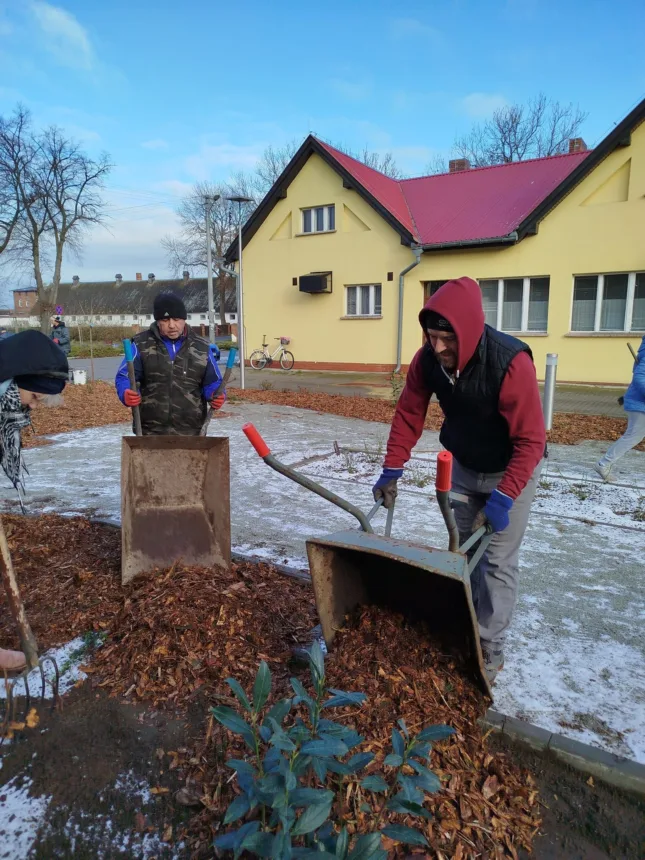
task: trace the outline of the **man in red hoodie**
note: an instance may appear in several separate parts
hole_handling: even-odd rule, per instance
[[[469,504],[454,506],[462,541],[487,521],[495,534],[471,581],[486,671],[492,683],[503,666],[503,643],[516,603],[519,569],[519,553],[546,448],[546,435],[535,369],[528,345],[485,324],[480,287],[474,280],[465,277],[445,283],[428,301],[418,316],[427,342],[413,357],[392,423],[382,475],[374,486],[374,499],[383,497],[386,508],[395,500],[397,482],[422,432],[430,398],[435,394],[445,416],[440,435],[441,444],[454,455],[453,490],[469,497]]]

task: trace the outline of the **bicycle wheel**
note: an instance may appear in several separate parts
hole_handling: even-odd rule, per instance
[[[289,351],[283,350],[280,358],[280,362],[282,369],[289,370],[293,368],[295,360],[293,354]]]
[[[261,350],[255,350],[250,357],[250,363],[251,367],[257,370],[262,370],[266,366],[267,360],[266,354]]]

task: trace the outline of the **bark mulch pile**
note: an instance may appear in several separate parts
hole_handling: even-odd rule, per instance
[[[104,382],[99,381],[85,385],[67,385],[63,393],[63,406],[56,407],[37,406],[32,412],[32,428],[23,432],[23,446],[32,447],[47,444],[44,436],[84,429],[92,427],[131,422],[131,411],[125,408],[118,399],[114,386]]]
[[[175,833],[197,852],[191,856],[212,856],[212,839],[236,790],[223,760],[242,754],[239,742],[211,720],[208,704],[234,704],[225,678],[233,677],[250,690],[260,660],[267,660],[273,675],[273,700],[287,694],[289,677],[298,674],[307,686],[307,675],[291,663],[291,645],[308,641],[315,619],[314,597],[308,586],[280,575],[271,565],[233,565],[231,571],[175,567],[154,572],[124,588],[119,581],[120,532],[109,527],[53,516],[30,518],[6,516],[17,575],[30,621],[43,649],[93,629],[108,634],[89,667],[90,683],[120,697],[174,713],[198,709],[199,717],[183,748],[163,751],[169,770],[180,775],[191,800],[202,805]],[[431,639],[427,631],[389,612],[370,608],[346,625],[327,660],[327,685],[367,693],[367,702],[359,709],[336,712],[333,718],[353,725],[367,738],[362,747],[383,758],[395,720],[403,717],[412,732],[430,724],[448,723],[457,734],[435,746],[431,764],[445,788],[428,801],[433,817],[424,827],[434,858],[517,857],[522,847],[529,848],[539,825],[537,792],[530,776],[520,770],[504,752],[491,752],[477,722],[487,703],[466,672],[460,657]],[[333,814],[353,831],[368,827],[357,782],[351,778]],[[0,601],[0,641],[17,645],[5,605]],[[388,843],[389,856],[403,856],[401,847]],[[79,750],[79,755],[92,755],[92,750]]]
[[[308,642],[316,620],[313,597],[307,585],[284,577],[267,564],[233,564],[231,570],[173,567],[164,572],[156,571],[137,579],[126,589],[120,610],[113,620],[109,642],[97,652],[95,661],[89,669],[101,679],[98,685],[113,693],[152,703],[157,708],[183,707],[202,690],[208,695],[230,675],[254,677],[260,660],[266,660],[281,680],[287,681],[291,646]]]
[[[26,448],[48,443],[43,436],[92,427],[131,422],[130,412],[119,402],[113,385],[99,381],[85,386],[68,385],[63,395],[64,406],[55,408],[37,407],[32,414],[33,432],[28,430],[23,433],[23,442]],[[303,388],[297,391],[257,390],[242,390],[230,388],[229,399],[258,403],[284,405],[347,417],[389,424],[394,416],[394,407],[384,399],[319,393]],[[575,444],[585,440],[616,441],[625,430],[626,420],[612,417],[563,413],[555,413],[553,430],[548,435],[552,443]],[[438,404],[431,403],[425,425],[427,429],[438,431],[441,427],[442,417]],[[645,442],[637,446],[637,450],[645,450]]]

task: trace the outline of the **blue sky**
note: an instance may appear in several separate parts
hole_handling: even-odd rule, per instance
[[[169,274],[159,239],[176,228],[173,207],[196,179],[225,179],[238,169],[250,170],[266,145],[304,138],[309,131],[351,147],[391,151],[406,174],[421,173],[435,153],[448,154],[453,138],[503,103],[527,100],[541,90],[555,99],[576,103],[590,114],[582,133],[589,145],[601,139],[645,94],[645,4],[640,0],[570,2],[566,0],[450,0],[405,3],[356,0],[323,3],[198,0],[0,0],[0,113],[8,113],[19,99],[31,109],[38,124],[57,123],[83,142],[90,152],[109,151],[115,166],[109,188],[110,227],[88,237],[82,262],[67,259],[63,276],[79,273],[83,279],[110,278],[118,271],[131,278],[135,271]]]

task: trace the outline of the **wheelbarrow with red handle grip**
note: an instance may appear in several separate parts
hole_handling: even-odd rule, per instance
[[[422,546],[391,536],[393,507],[389,509],[385,535],[375,534],[370,521],[381,506],[381,500],[366,514],[353,504],[281,462],[274,456],[253,424],[246,424],[243,431],[260,457],[273,469],[352,515],[359,522],[360,530],[348,529],[320,537],[312,537],[305,541],[319,619],[327,647],[331,648],[336,631],[344,625],[345,617],[359,605],[376,604],[404,614],[407,618],[425,620],[432,634],[463,653],[478,683],[488,695],[493,695],[484,670],[477,620],[472,598],[470,576],[485,551],[492,536],[485,527],[478,530],[461,545],[452,505],[468,500],[451,492],[452,455],[444,451],[438,456],[436,491],[437,499],[449,533],[448,550]]]

